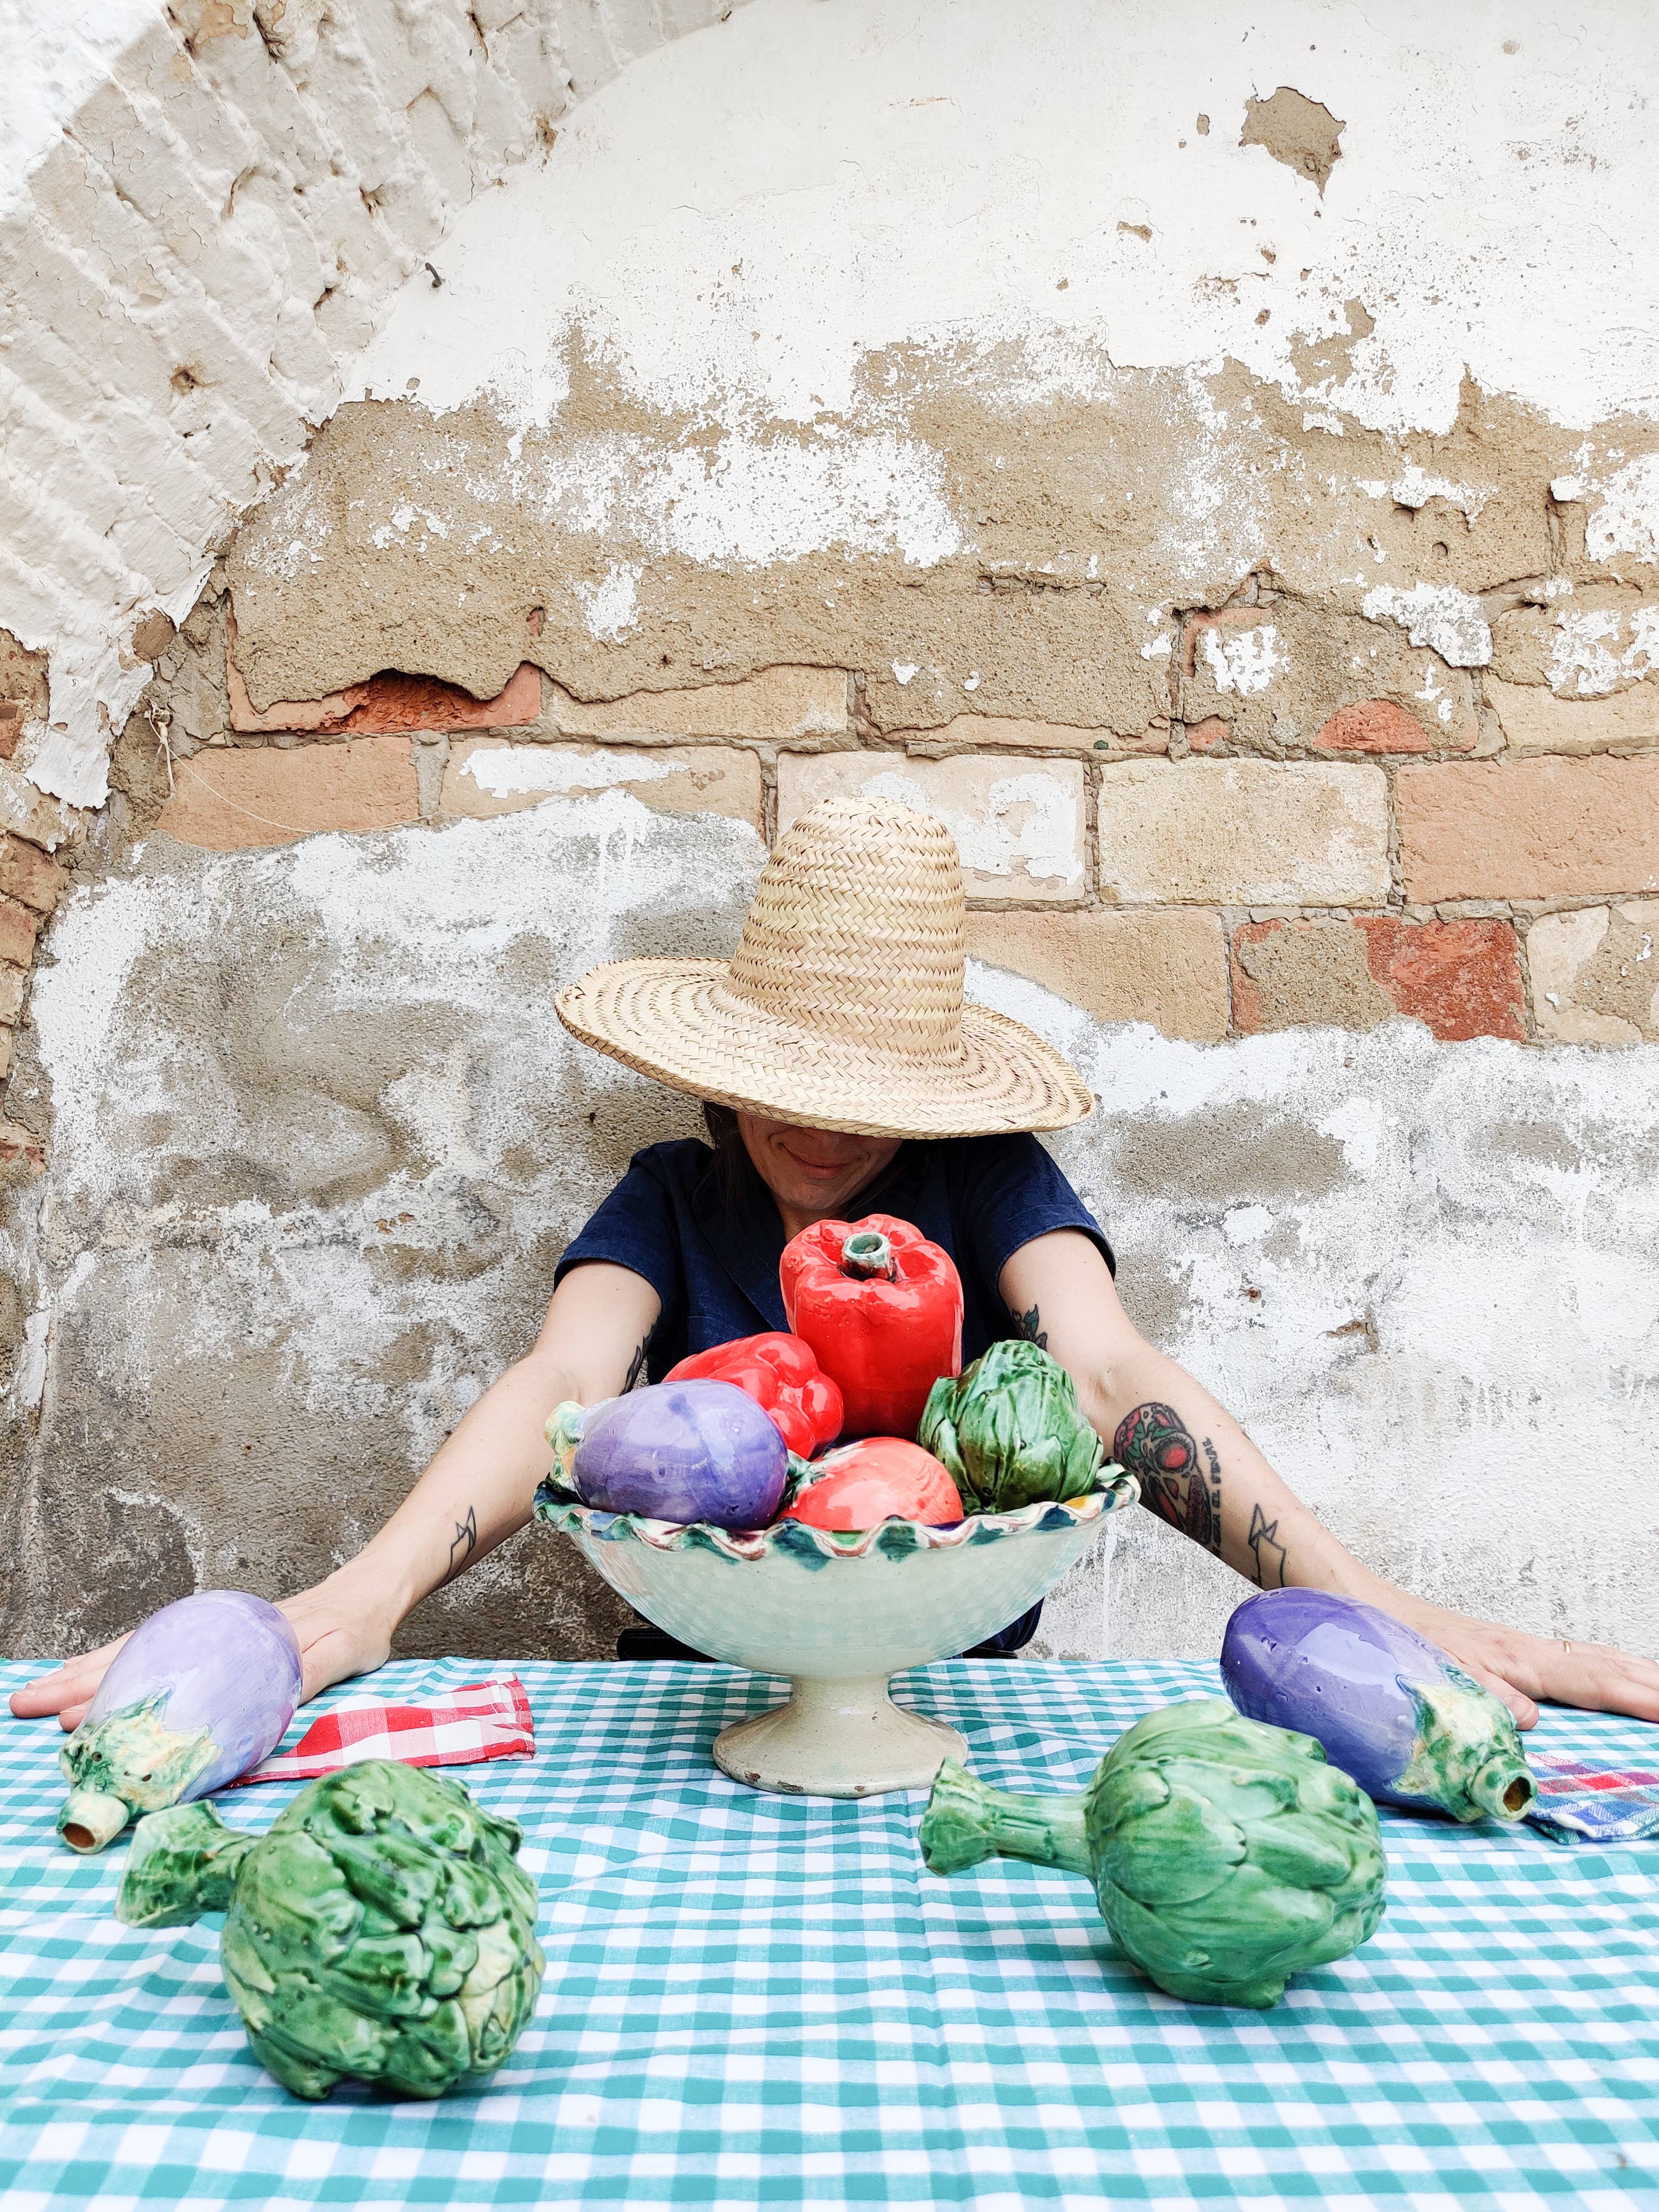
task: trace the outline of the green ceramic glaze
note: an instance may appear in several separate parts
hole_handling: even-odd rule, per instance
[[[1472,1822],[1487,1814],[1509,1822],[1522,1817],[1537,1794],[1514,1717],[1500,1700],[1473,1679],[1452,1669],[1444,1680],[1433,1684],[1404,1683],[1418,1708],[1418,1748],[1394,1786],[1401,1796],[1426,1799],[1461,1821]]]
[[[998,1341],[957,1378],[942,1377],[932,1387],[924,1410],[916,1440],[946,1466],[969,1512],[1007,1512],[1041,1500],[1063,1501],[1086,1494],[1101,1480],[1104,1454],[1099,1437],[1079,1408],[1073,1380],[1066,1370],[1036,1343],[1012,1340]]]
[[[168,1706],[168,1693],[162,1692],[111,1713],[90,1728],[79,1729],[58,1753],[60,1769],[72,1787],[58,1818],[58,1831],[73,1850],[100,1850],[120,1831],[132,1814],[172,1806],[218,1754],[218,1746],[209,1730],[186,1735],[166,1729],[157,1716]]]
[[[280,2082],[303,2099],[319,2100],[347,2075],[381,2085],[404,2096],[440,2097],[466,2076],[492,2072],[509,2054],[538,2000],[545,1960],[535,1936],[536,1887],[514,1860],[521,1838],[517,1825],[480,1810],[463,1787],[434,1772],[370,1760],[311,1783],[260,1838],[233,1834],[205,1802],[173,1808],[139,1822],[116,1908],[119,1919],[138,1927],[177,1926],[222,1909],[222,1966],[256,2055]]]
[[[921,1825],[920,1843],[928,1868],[950,1875],[997,1854],[1060,1867],[1091,1881],[1102,1914],[1117,1945],[1163,1989],[1186,2000],[1265,2007],[1278,2002],[1289,1976],[1348,1955],[1373,1932],[1382,1914],[1385,1869],[1374,1806],[1348,1776],[1328,1765],[1312,1738],[1246,1720],[1219,1699],[1169,1705],[1135,1723],[1101,1762],[1086,1790],[1075,1797],[1021,1796],[989,1788],[951,1762],[942,1768]]]

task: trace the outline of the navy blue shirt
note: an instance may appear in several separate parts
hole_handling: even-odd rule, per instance
[[[651,1283],[661,1299],[661,1312],[646,1350],[647,1377],[658,1382],[678,1359],[750,1334],[787,1328],[777,1272],[786,1238],[778,1207],[757,1174],[744,1173],[738,1194],[728,1197],[714,1152],[701,1140],[688,1139],[656,1144],[635,1154],[628,1172],[563,1253],[555,1281],[583,1262],[602,1261],[623,1266]],[[1090,1237],[1115,1270],[1111,1246],[1066,1178],[1032,1134],[1015,1135],[907,1142],[855,1206],[859,1214],[876,1210],[910,1222],[952,1255],[962,1280],[964,1298],[963,1364],[1013,1331],[997,1286],[1001,1268],[1030,1240],[1056,1229],[1077,1229]]]

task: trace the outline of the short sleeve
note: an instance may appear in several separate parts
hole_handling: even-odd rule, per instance
[[[1064,1174],[1034,1135],[1022,1134],[972,1143],[963,1191],[965,1226],[978,1266],[993,1294],[1007,1259],[1030,1240],[1055,1230],[1075,1229],[1088,1237],[1100,1251],[1109,1270],[1115,1275],[1115,1256],[1104,1232]]]
[[[562,1254],[556,1270],[555,1288],[572,1269],[587,1262],[605,1261],[625,1267],[647,1280],[659,1295],[663,1310],[657,1327],[672,1326],[684,1303],[684,1270],[679,1227],[672,1194],[647,1152],[635,1154],[626,1174],[603,1201]]]

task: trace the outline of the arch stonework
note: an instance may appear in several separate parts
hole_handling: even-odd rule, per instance
[[[13,766],[0,777],[0,826],[55,843],[70,824],[37,793],[82,807],[103,801],[108,749],[238,518],[276,484],[339,399],[345,369],[371,337],[380,303],[434,252],[457,210],[548,145],[564,112],[647,52],[732,14],[732,0],[175,0],[165,11],[158,3],[112,52],[68,57],[102,80],[58,117],[0,210],[0,406],[9,468],[0,481],[0,630],[49,665],[50,708],[13,736]]]

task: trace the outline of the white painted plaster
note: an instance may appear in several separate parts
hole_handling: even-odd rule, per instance
[[[10,0],[28,36],[13,86],[19,182],[15,327],[52,335],[7,355],[8,396],[78,428],[74,468],[21,469],[0,570],[0,621],[54,655],[52,723],[28,769],[41,787],[83,802],[102,796],[101,749],[143,681],[119,648],[150,605],[181,613],[225,527],[295,455],[343,392],[406,393],[443,408],[489,387],[526,423],[558,413],[571,337],[610,357],[641,398],[721,425],[720,456],[683,453],[637,492],[662,536],[710,559],[769,560],[820,542],[890,543],[926,561],[971,533],[939,506],[938,459],[890,422],[896,368],[866,369],[890,349],[937,348],[1014,407],[1035,393],[1101,391],[1118,368],[1159,366],[1200,382],[1231,358],[1304,399],[1309,424],[1340,430],[1336,409],[1399,434],[1449,428],[1464,372],[1573,426],[1652,410],[1659,264],[1647,249],[1659,60],[1642,0],[1615,0],[1565,27],[1544,0],[1515,0],[1501,22],[1416,0],[1393,11],[1388,37],[1350,0],[1262,0],[1243,27],[1214,0],[924,1],[897,13],[879,0],[769,0],[638,59],[672,32],[653,9],[598,19],[583,0],[532,0],[510,24],[462,39],[445,0],[410,0],[395,15],[291,10],[272,40],[211,38],[186,58],[155,8],[125,0],[74,14]],[[1343,118],[1342,152],[1324,191],[1237,137],[1247,98],[1291,82]],[[1592,552],[1652,560],[1659,545],[1659,464],[1597,451],[1583,463]],[[90,70],[115,70],[157,147],[159,197],[113,201],[105,143],[75,120]],[[1194,457],[1185,509],[1191,553],[1255,558],[1260,523],[1218,426],[1216,452]],[[1408,460],[1389,492],[1477,509],[1486,492]],[[628,63],[627,73],[565,120],[544,162],[535,125]],[[410,118],[438,111],[470,120],[441,157]],[[1348,335],[1340,367],[1303,376],[1301,346]],[[144,269],[140,332],[112,271]],[[180,398],[167,375],[193,354],[208,382]],[[365,228],[361,193],[386,186],[386,212]],[[84,228],[95,205],[116,225],[108,246]],[[691,0],[673,27],[730,9]],[[1348,301],[1362,301],[1376,326],[1358,338]]]
[[[1345,327],[1344,302],[1360,296],[1377,322],[1342,385],[1342,404],[1389,428],[1448,428],[1463,366],[1489,389],[1512,391],[1571,423],[1650,400],[1652,363],[1637,303],[1659,307],[1659,274],[1640,246],[1651,179],[1642,96],[1659,78],[1636,0],[1596,11],[1566,33],[1543,0],[1520,0],[1498,26],[1417,0],[1395,11],[1386,40],[1358,6],[1264,0],[1243,27],[1210,0],[1037,0],[1012,14],[987,0],[929,0],[897,15],[877,1],[766,0],[726,33],[647,60],[575,116],[544,171],[520,174],[456,226],[466,266],[441,293],[409,286],[363,362],[363,382],[386,392],[417,373],[424,402],[449,405],[491,382],[524,392],[536,378],[542,417],[558,402],[556,362],[573,326],[616,354],[645,398],[698,410],[715,390],[769,417],[803,422],[852,404],[860,353],[909,342],[1032,346],[1032,371],[1075,389],[1097,378],[1101,348],[1116,365],[1184,367],[1229,355],[1293,386],[1292,345]],[[1238,137],[1247,96],[1292,82],[1346,119],[1341,155],[1324,193]],[[1467,504],[1484,495],[1414,471],[1404,482]],[[1200,108],[1215,119],[1205,138],[1189,128]],[[791,125],[810,85],[811,123]]]
[[[483,791],[497,797],[526,793],[568,794],[603,790],[662,779],[676,772],[676,767],[645,754],[608,748],[586,755],[537,744],[477,746],[463,763],[459,773],[471,778]]]
[[[1294,1030],[1213,1048],[1168,1042],[1142,1024],[1107,1030],[1036,985],[970,963],[971,994],[1030,1024],[1071,1056],[1102,1100],[1098,1114],[1053,1146],[1114,1237],[1130,1310],[1158,1282],[1176,1316],[1158,1340],[1226,1404],[1297,1490],[1367,1563],[1430,1595],[1547,1633],[1601,1636],[1649,1653],[1659,1645],[1659,1538],[1649,1505],[1659,1470],[1659,1177],[1644,1166],[1659,1153],[1659,1048],[1540,1053],[1491,1041],[1447,1048],[1403,1020],[1366,1033]],[[1241,1584],[1140,1515],[1126,1523],[1111,1570],[1103,1639],[1111,1651],[1213,1651]],[[1310,1181],[1304,1162],[1325,1138],[1339,1155]]]
[[[0,78],[0,218],[10,211],[26,194],[29,178],[60,140],[64,131],[84,100],[107,79],[118,56],[144,29],[162,19],[161,0],[79,0],[79,4],[59,4],[59,0],[0,0],[0,52],[6,59]]]
[[[1288,656],[1281,650],[1277,629],[1271,623],[1246,629],[1224,630],[1214,626],[1204,629],[1200,639],[1201,649],[1218,691],[1249,696],[1266,690],[1273,676],[1289,666]]]
[[[1624,626],[1619,615],[1611,610],[1565,611],[1557,613],[1547,675],[1553,690],[1583,696],[1601,696],[1615,690],[1625,681],[1646,678],[1659,665],[1659,608],[1644,605],[1633,610],[1629,617],[1630,642],[1618,652],[1607,641],[1618,639]]]
[[[1366,593],[1362,610],[1369,619],[1390,619],[1407,629],[1411,643],[1431,647],[1452,666],[1472,667],[1488,665],[1492,656],[1492,636],[1477,599],[1450,586],[1420,582],[1409,589],[1377,586]]]
[[[982,812],[949,808],[900,769],[870,775],[859,787],[865,794],[896,802],[933,814],[945,823],[957,843],[964,868],[981,874],[1012,878],[1021,873],[1040,882],[1079,883],[1084,872],[1077,854],[1077,799],[1075,790],[1053,775],[1036,769],[994,779],[989,787]]]

